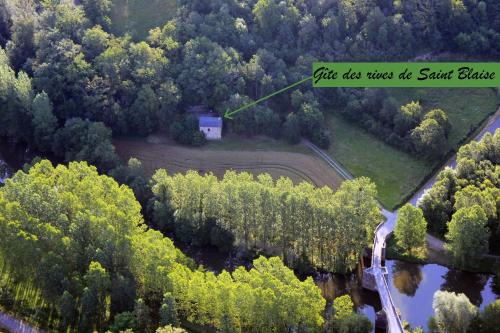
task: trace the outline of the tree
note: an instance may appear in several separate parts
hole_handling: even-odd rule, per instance
[[[81,46],[70,39],[59,36],[54,32],[42,35],[40,43],[42,45],[37,53],[37,57],[33,64],[33,79],[35,87],[39,90],[46,92],[52,101],[55,108],[55,113],[58,118],[67,119],[73,116],[77,116],[77,112],[83,104],[85,83],[92,71],[91,65],[85,59]]]
[[[335,298],[333,304],[333,319],[332,332],[347,333],[369,333],[372,329],[372,325],[370,321],[366,316],[358,314],[354,312],[354,305],[349,295],[345,295],[340,297]]]
[[[140,332],[146,332],[148,331],[148,327],[150,323],[150,309],[145,303],[143,299],[138,299],[135,304],[134,309],[134,315],[136,319],[137,323],[137,330]]]
[[[338,326],[338,333],[368,333],[372,331],[372,323],[369,318],[361,314],[353,313],[341,321]]]
[[[64,157],[65,161],[86,161],[96,165],[100,171],[110,170],[116,166],[118,162],[118,158],[115,152],[114,147],[111,142],[111,131],[101,123],[92,122],[88,120],[83,120],[79,118],[74,118],[67,121],[64,127],[58,130],[55,134],[54,141],[52,149],[55,155]]]
[[[133,313],[129,312],[123,312],[116,315],[114,321],[112,325],[110,325],[110,331],[114,333],[118,333],[128,330],[126,329],[130,329],[133,331],[137,329],[137,321]]]
[[[160,82],[169,61],[165,58],[163,49],[152,47],[145,42],[140,42],[138,43],[131,43],[129,47],[129,53],[128,60],[131,66],[130,71],[132,78],[137,85],[150,85],[156,87]]]
[[[44,160],[30,168],[28,174],[20,171],[0,189],[0,228],[3,238],[0,247],[0,252],[4,262],[12,274],[20,280],[29,279],[35,282],[47,302],[58,302],[66,290],[71,291],[71,296],[80,301],[74,308],[82,308],[84,326],[90,329],[87,324],[94,323],[98,324],[100,319],[94,315],[105,316],[109,305],[107,298],[109,294],[109,278],[118,274],[129,275],[132,258],[132,239],[134,234],[142,234],[142,218],[139,205],[130,189],[119,185],[108,176],[99,176],[95,168],[83,163],[70,162],[68,166],[60,165],[55,169],[50,162]],[[16,209],[6,209],[15,202]]]
[[[156,333],[187,333],[187,331],[183,329],[178,327],[174,327],[170,325],[162,327],[159,327],[156,331]]]
[[[433,109],[427,113],[424,117],[423,120],[432,119],[434,119],[440,126],[443,130],[446,137],[447,137],[451,130],[451,124],[447,115],[442,109]]]
[[[34,131],[33,135],[36,147],[41,151],[50,151],[52,147],[51,146],[54,139],[54,135],[58,127],[57,120],[52,111],[53,111],[52,104],[48,96],[45,92],[43,92],[36,95],[33,101],[32,108],[32,124]]]
[[[168,292],[164,296],[160,310],[160,326],[171,325],[175,326],[179,326],[179,322],[177,308],[175,301],[172,294]]]
[[[35,33],[36,25],[34,17],[27,17],[15,21],[11,29],[12,33],[10,41],[6,44],[6,49],[14,69],[18,70],[24,67],[28,59],[35,57],[36,48],[35,45]]]
[[[414,249],[425,246],[427,223],[424,217],[421,209],[417,208],[410,204],[406,204],[398,211],[398,215],[394,232],[397,244],[406,251],[411,254]]]
[[[6,43],[10,39],[11,31],[11,27],[12,23],[11,14],[7,7],[7,3],[6,0],[0,0],[0,47],[4,48]]]
[[[349,295],[344,295],[334,299],[333,306],[334,312],[334,316],[335,320],[341,320],[349,316],[353,313],[354,309],[354,305]]]
[[[149,135],[154,129],[157,124],[159,105],[157,96],[149,85],[144,85],[139,91],[136,99],[130,108],[127,112],[127,121],[130,133],[136,133],[142,135]]]
[[[95,26],[92,28],[86,30],[83,36],[82,41],[82,49],[86,56],[86,59],[93,60],[105,51],[109,46],[111,37],[108,33],[103,30],[101,26]]]
[[[59,309],[59,313],[63,321],[61,325],[65,328],[70,327],[74,322],[76,317],[75,314],[76,309],[75,308],[76,303],[74,298],[68,291],[64,291],[64,292],[59,301],[58,307]]]
[[[453,255],[457,263],[463,267],[475,264],[477,258],[488,252],[488,246],[489,232],[487,228],[487,218],[482,207],[475,205],[469,208],[461,208],[454,213],[451,221],[448,226],[449,232],[445,235],[449,243],[445,246]]]
[[[417,151],[424,154],[428,156],[438,156],[443,154],[446,146],[446,140],[445,131],[437,121],[433,119],[424,119],[418,127],[414,128],[411,132],[411,137],[413,141]]]
[[[0,48],[0,71],[2,78],[2,82],[0,85],[0,100],[2,104],[0,107],[0,114],[2,118],[2,122],[0,125],[0,135],[6,136],[15,141],[20,141],[29,142],[32,136],[31,119],[31,112],[33,93],[32,82],[26,73],[21,71],[16,75],[15,71],[11,68],[9,60],[4,50]]]
[[[296,144],[300,142],[300,121],[298,117],[293,113],[292,113],[287,116],[287,120],[285,122],[283,126],[283,135],[284,137],[287,141],[288,142],[292,144]]]
[[[103,326],[106,319],[106,314],[107,306],[106,299],[109,293],[110,283],[110,279],[109,275],[99,262],[91,262],[87,272],[83,278],[89,298],[92,297],[94,303],[92,307],[92,311],[88,310],[86,314],[86,319],[94,321],[98,330],[102,329]]]
[[[482,332],[487,333],[485,332],[494,333],[500,333],[500,300],[496,300],[496,301],[486,306],[486,307],[481,314],[481,318]]]
[[[475,205],[479,206],[483,209],[486,214],[487,218],[491,221],[496,220],[497,216],[497,204],[495,194],[487,189],[482,191],[474,185],[469,185],[455,193],[455,202],[454,209],[458,210],[462,208],[470,208]]]
[[[466,333],[470,323],[477,314],[477,309],[468,299],[464,294],[457,294],[450,292],[442,291],[438,290],[434,295],[433,301],[434,317],[437,327],[440,333]]]
[[[176,51],[180,46],[180,44],[177,40],[177,35],[176,37],[177,30],[176,23],[173,19],[165,24],[162,28],[158,27],[154,28],[155,29],[150,30],[148,38],[148,43],[154,47],[159,47],[163,49],[168,52]]]
[[[232,88],[236,86],[238,61],[237,56],[233,49],[225,49],[218,44],[205,37],[198,37],[187,41],[183,49],[180,70],[177,80],[181,88],[183,95],[183,99],[194,105],[199,104],[209,105],[215,107],[219,106],[233,93]]]
[[[105,28],[109,29],[111,25],[111,20],[109,16],[111,10],[112,2],[111,0],[82,0],[81,3],[85,11],[86,15],[93,23],[98,24]]]
[[[419,123],[421,117],[422,111],[421,105],[418,101],[416,102],[413,101],[403,106],[402,105],[399,111],[394,118],[395,129],[401,136],[405,135]]]

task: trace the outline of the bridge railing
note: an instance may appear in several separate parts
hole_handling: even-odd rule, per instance
[[[386,276],[382,275],[382,279],[384,284],[384,288],[388,296],[390,309],[386,309],[386,315],[388,316],[390,315],[388,310],[394,314],[396,321],[398,326],[399,332],[404,332],[404,329],[391,295],[387,281]],[[383,221],[376,227],[372,253],[372,267],[374,266],[376,253],[375,249],[376,245],[379,240],[378,232],[384,225],[388,221]],[[382,268],[382,253],[381,252],[377,261],[378,263],[378,268]],[[385,247],[386,239],[383,239],[383,242],[381,250]],[[395,331],[390,333],[396,333]],[[379,294],[381,292],[379,289]],[[389,324],[389,319],[388,322]]]

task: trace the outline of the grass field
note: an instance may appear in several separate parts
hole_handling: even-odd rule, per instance
[[[124,34],[128,32],[136,40],[144,39],[148,34],[149,30],[163,25],[174,16],[177,8],[177,0],[113,0],[113,4],[111,16],[112,22],[112,28],[114,33],[120,35]]]
[[[347,122],[339,116],[331,116],[328,121],[332,134],[332,144],[328,153],[338,161],[355,176],[368,176],[376,183],[380,201],[386,208],[392,208],[398,204],[402,197],[410,193],[425,176],[432,166],[429,164],[386,144],[382,141],[362,129]]]
[[[328,151],[330,155],[339,161],[355,176],[368,176],[376,183],[379,193],[379,199],[385,207],[391,209],[398,205],[407,195],[411,194],[420,183],[441,161],[427,161],[393,148],[361,128],[348,123],[338,116],[333,115],[328,120],[332,135],[332,145]],[[494,90],[490,89],[394,89],[390,91],[401,105],[411,100],[419,100],[425,111],[437,107],[442,108],[448,115],[453,127],[449,139],[449,149],[456,149],[460,141],[465,139],[471,127],[476,127],[496,110],[499,100]]]
[[[231,140],[226,139],[220,142],[211,143],[201,148],[191,148],[175,145],[171,143],[150,143],[137,139],[119,139],[114,141],[117,152],[122,159],[126,160],[131,157],[135,157],[142,161],[146,172],[150,175],[160,168],[165,168],[170,174],[183,173],[189,170],[195,170],[201,173],[211,172],[221,178],[227,170],[246,171],[255,175],[266,172],[276,179],[282,176],[290,177],[295,183],[303,181],[308,181],[318,186],[329,186],[336,189],[342,181],[341,177],[323,161],[310,153],[307,147],[299,146],[289,146],[273,140],[257,139],[247,143],[245,139]]]

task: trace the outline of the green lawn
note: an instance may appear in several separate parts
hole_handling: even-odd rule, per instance
[[[401,151],[390,146],[361,128],[347,122],[337,115],[331,115],[328,120],[332,135],[332,145],[328,151],[330,155],[340,162],[355,176],[368,176],[377,184],[379,199],[384,206],[391,209],[401,203],[405,197],[412,193],[415,189],[440,161],[429,162]],[[419,100],[423,107],[424,111],[437,107],[442,108],[448,115],[453,126],[449,140],[449,148],[454,150],[469,133],[471,127],[476,127],[497,109],[499,98],[493,89],[391,89],[391,94],[401,105],[411,100]]]
[[[328,153],[343,165],[355,176],[366,176],[370,178],[376,183],[381,203],[388,208],[392,208],[398,204],[404,196],[409,194],[424,177],[433,166],[386,144],[361,128],[348,123],[339,116],[330,116],[328,121],[332,134],[332,143]]]
[[[128,32],[136,40],[141,40],[148,36],[148,31],[154,28],[162,26],[175,15],[177,8],[177,0],[113,0],[113,4],[111,16],[112,22],[112,28],[114,33],[120,35],[124,34]]]

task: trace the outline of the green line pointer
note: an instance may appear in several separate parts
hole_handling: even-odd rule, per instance
[[[224,114],[224,118],[229,119],[233,119],[233,115],[244,110],[249,108],[274,96],[286,91],[303,83],[313,78],[313,76],[310,76],[298,82],[292,84],[286,87],[266,96],[259,99],[253,102],[243,106],[233,111],[226,111]]]

